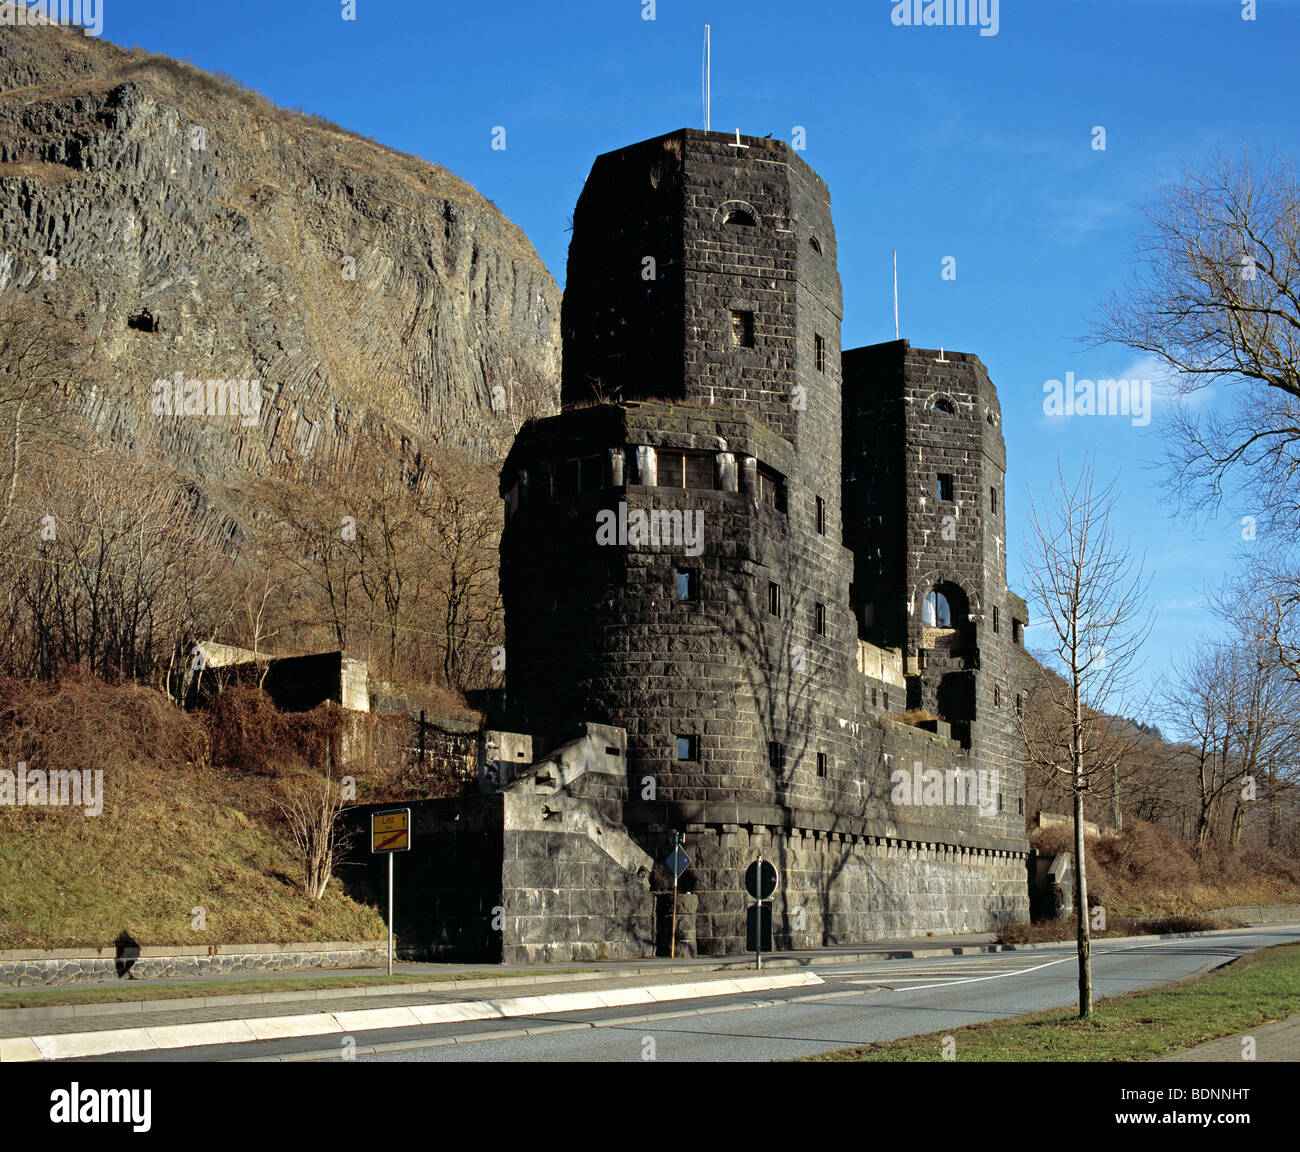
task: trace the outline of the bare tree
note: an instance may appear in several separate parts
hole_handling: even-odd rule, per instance
[[[284,786],[285,798],[277,804],[287,823],[291,838],[304,869],[304,885],[309,898],[316,900],[322,897],[347,847],[344,835],[338,830],[337,821],[345,803],[343,790],[327,774],[324,778],[304,773],[293,777]]]
[[[1222,500],[1225,482],[1232,473],[1253,489],[1264,515],[1279,526],[1300,524],[1300,501],[1294,481],[1300,462],[1300,194],[1293,165],[1278,160],[1259,167],[1246,155],[1240,161],[1218,154],[1198,169],[1189,168],[1146,215],[1151,230],[1139,239],[1135,272],[1128,290],[1109,299],[1094,327],[1095,337],[1151,354],[1172,371],[1175,394],[1185,402],[1215,383],[1230,387],[1232,402],[1225,411],[1177,403],[1167,451],[1180,499],[1194,508],[1212,510]]]
[[[1143,613],[1146,585],[1141,566],[1115,538],[1110,521],[1116,498],[1114,481],[1098,490],[1089,459],[1073,487],[1058,472],[1059,486],[1049,507],[1041,511],[1031,498],[1028,568],[1031,600],[1050,637],[1048,648],[1039,655],[1052,675],[1040,678],[1036,696],[1018,715],[1029,761],[1067,777],[1073,801],[1080,1018],[1092,1015],[1092,989],[1084,832],[1084,798],[1097,776],[1108,781],[1114,765],[1134,747],[1134,727],[1112,713],[1131,694],[1140,651],[1152,623]]]

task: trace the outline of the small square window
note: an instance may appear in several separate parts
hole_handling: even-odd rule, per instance
[[[676,740],[676,757],[678,761],[698,761],[698,735],[677,735]]]
[[[769,741],[768,746],[769,767],[773,770],[779,771],[783,769],[784,765],[784,750],[781,743],[777,741]]]
[[[677,569],[676,574],[676,597],[679,602],[699,602],[699,571],[695,569]]]
[[[821,603],[817,603],[815,607],[815,628],[817,636],[826,636],[826,624],[825,605]]]
[[[778,512],[785,513],[786,509],[785,486],[781,477],[760,465],[757,477],[759,490],[758,494],[760,503],[765,504]]]
[[[824,779],[828,774],[828,757],[826,753],[820,752],[817,755],[817,776]]]
[[[937,499],[941,502],[951,502],[954,497],[954,487],[952,474],[939,473],[937,477],[936,489]]]
[[[823,498],[817,496],[816,501],[816,529],[818,534],[825,535],[826,531],[826,506]]]
[[[768,608],[769,614],[779,617],[781,614],[781,589],[777,583],[769,581],[768,586]]]
[[[731,311],[731,342],[733,347],[754,347],[754,315],[752,311]]]

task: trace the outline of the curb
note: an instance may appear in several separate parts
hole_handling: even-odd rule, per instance
[[[123,1052],[148,1052],[217,1044],[234,1044],[393,1028],[424,1026],[665,1002],[823,984],[823,980],[811,972],[782,975],[524,997],[272,1017],[0,1039],[0,1062],[25,1062],[105,1055]]]

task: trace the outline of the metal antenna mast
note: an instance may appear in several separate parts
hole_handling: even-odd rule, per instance
[[[893,271],[894,305],[895,335],[896,342],[899,338],[898,286],[897,283],[897,253],[895,249],[893,252]]]
[[[710,113],[711,93],[711,34],[710,25],[706,24],[705,29],[704,64],[704,128],[707,133],[710,129],[711,117]]]

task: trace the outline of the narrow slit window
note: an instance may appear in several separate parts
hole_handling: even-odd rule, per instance
[[[754,315],[752,311],[731,311],[731,342],[733,347],[754,347]]]

